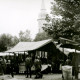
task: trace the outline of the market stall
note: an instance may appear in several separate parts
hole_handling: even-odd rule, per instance
[[[33,61],[34,61],[36,55],[37,56],[41,59],[43,65],[44,63],[47,64],[47,63],[52,61],[47,61],[51,59],[52,58],[48,59],[50,56],[48,55],[52,55],[56,54],[56,50],[55,52],[56,48],[56,47],[51,39],[46,39],[48,40],[44,40],[35,42],[20,42],[15,46],[11,49],[5,52],[12,53],[15,55],[16,55],[17,60],[14,62],[18,62],[16,64],[18,63],[19,67],[19,72],[22,72],[22,74],[25,70],[25,62],[24,64],[26,56],[26,55],[30,55],[31,56]]]
[[[62,45],[58,46],[60,49],[60,51],[62,47],[64,53],[69,57],[66,57],[70,59],[72,63],[71,64],[73,69],[71,70],[73,70],[72,73],[72,74],[75,78],[76,79],[80,79],[79,75],[80,77],[80,44],[79,43],[68,39],[62,38],[60,38],[61,43],[60,44]]]

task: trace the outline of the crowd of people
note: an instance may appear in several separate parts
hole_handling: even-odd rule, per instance
[[[25,62],[25,68],[26,68],[25,75],[26,75],[26,78],[30,77],[31,78],[32,77],[32,71],[31,71],[31,68],[34,65],[35,68],[35,71],[34,70],[35,78],[42,78],[42,73],[41,73],[41,61],[39,57],[35,57],[35,59],[33,60],[32,57],[29,56],[29,55],[27,55],[24,62]],[[9,60],[8,61],[5,58],[0,57],[0,75],[6,74],[7,73],[10,74],[11,76],[14,77],[14,73],[15,71],[17,72],[17,71],[19,71],[19,62],[17,62],[14,60],[14,57],[11,58],[11,60]],[[17,60],[18,61],[18,60]],[[8,62],[8,63],[7,63]],[[15,63],[16,62],[16,63]]]
[[[16,64],[13,63],[13,59],[7,61],[5,58],[1,57],[0,58],[0,75],[4,75],[5,74],[10,73],[13,78],[14,76],[14,72],[13,74],[14,70],[14,65]],[[7,65],[7,63],[8,63],[8,64]]]
[[[42,63],[41,59],[37,56],[36,55],[34,59],[29,55],[28,54],[25,58],[24,63],[25,61],[25,69],[26,67],[25,73],[26,77],[25,75],[26,78],[30,77],[31,78],[33,73],[32,72],[31,67],[32,69],[33,64],[35,68],[34,75],[35,73],[35,78],[42,78],[43,76],[43,74],[41,70],[42,66],[41,67]],[[6,60],[4,58],[0,58],[0,73],[1,75],[7,73],[8,71],[9,75],[10,73],[12,77],[14,77],[14,73],[15,71],[18,72],[19,71],[19,67],[20,61],[18,61],[18,58],[16,58],[12,57],[11,60],[8,60],[9,64],[10,65],[6,64]],[[65,64],[70,65],[71,63],[71,62],[68,58],[65,63]],[[51,67],[54,69],[55,64],[53,62]],[[17,59],[17,60],[16,61],[16,59]],[[49,70],[50,72],[50,69]]]

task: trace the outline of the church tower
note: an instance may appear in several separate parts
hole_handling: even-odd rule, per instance
[[[45,7],[44,0],[42,0],[41,9],[41,10],[38,17],[38,21],[39,33],[42,33],[44,31],[42,27],[45,25],[43,25],[46,21],[45,20],[47,12],[46,11]]]

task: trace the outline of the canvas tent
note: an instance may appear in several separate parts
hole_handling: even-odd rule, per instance
[[[5,52],[11,53],[20,54],[22,51],[24,56],[25,55],[27,55],[24,53],[28,52],[29,55],[33,57],[37,56],[41,58],[47,58],[46,59],[48,58],[46,57],[51,57],[48,55],[53,54],[53,55],[56,54],[56,47],[52,40],[53,39],[46,39],[48,40],[44,40],[35,42],[20,42],[12,48],[9,50]],[[44,59],[43,60],[43,62],[47,63],[45,61],[47,60]]]
[[[77,79],[77,80],[80,79],[80,43],[73,41],[73,40],[70,40],[65,38],[60,38],[60,41],[61,43],[60,44],[62,45],[58,47],[63,48],[63,50],[65,52],[65,49],[69,51],[68,55],[69,54],[69,57],[72,63],[72,66],[73,66],[73,75],[75,76],[75,79]],[[69,54],[70,53],[70,54]]]
[[[75,52],[75,49],[68,48],[64,47],[65,48],[61,47],[61,44],[55,46],[57,47],[57,48],[67,56],[69,55],[69,53]],[[76,53],[80,53],[80,50],[76,50]],[[63,51],[63,49],[64,49],[64,50]]]
[[[78,53],[80,53],[80,45],[79,47],[80,44],[79,43],[72,40],[71,40],[64,38],[60,37],[59,40],[60,40],[60,44],[56,45],[57,48],[66,55],[68,55],[68,54],[73,52]]]
[[[35,58],[33,57],[37,55],[41,58],[42,62],[43,63],[47,63],[47,58],[48,54],[52,54],[50,53],[55,54],[56,52],[55,51],[56,47],[53,42],[52,39],[46,39],[48,40],[44,40],[35,42],[20,42],[12,48],[9,50],[5,52],[12,53],[16,53],[17,54],[21,53],[25,54],[25,52],[29,52],[27,53],[31,54],[32,58]],[[48,67],[44,67],[42,68],[46,68]],[[20,67],[22,66],[21,64]],[[39,56],[39,54],[40,54],[40,55]],[[49,60],[50,60],[50,59],[49,58]],[[46,64],[46,66],[47,66],[47,65]],[[20,68],[20,70],[21,70],[21,69]],[[23,71],[24,71],[24,70],[23,69]]]
[[[25,52],[29,52],[27,53],[31,55],[30,56],[34,59],[36,55],[37,56],[41,59],[43,65],[44,64],[52,64],[53,61],[56,65],[57,62],[57,64],[55,68],[57,68],[53,70],[58,70],[59,68],[59,64],[61,63],[57,60],[64,60],[64,56],[66,56],[60,52],[56,47],[55,41],[54,43],[52,39],[46,39],[48,40],[44,40],[35,42],[20,42],[12,48],[9,50],[5,52],[20,54],[19,53],[23,52],[24,55],[25,55]],[[43,68],[47,67],[47,65],[45,66],[43,66]],[[25,60],[25,57],[25,56],[22,57],[24,57],[23,59]]]
[[[20,42],[15,46],[9,50],[5,52],[18,52],[31,51],[38,49],[50,43],[52,43],[52,40],[50,39],[41,41],[33,42]]]

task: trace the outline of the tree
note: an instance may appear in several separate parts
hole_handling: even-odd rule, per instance
[[[19,39],[15,36],[13,37],[12,38],[12,45],[10,46],[15,46],[19,41]]]
[[[39,41],[43,40],[48,39],[50,38],[46,32],[41,32],[43,33],[37,33],[36,37],[35,37],[34,41]]]
[[[11,42],[12,36],[9,34],[3,34],[1,35],[0,36],[0,53],[2,51],[6,51],[10,46],[11,48],[12,40]]]
[[[69,39],[73,39],[75,35],[78,36],[80,36],[80,27],[78,26],[80,26],[79,22],[80,10],[80,0],[54,0],[55,2],[56,3],[52,2],[51,5],[52,3],[51,10],[52,18],[49,18],[49,16],[45,19],[48,20],[50,23],[51,21],[51,26],[48,26],[50,27],[45,29],[51,36],[52,34],[52,37],[56,39],[60,37],[68,38]],[[54,15],[63,17],[61,19],[57,18],[58,19],[54,18]]]
[[[31,41],[30,35],[30,31],[28,30],[24,31],[26,32],[20,31],[19,36],[19,41]]]

